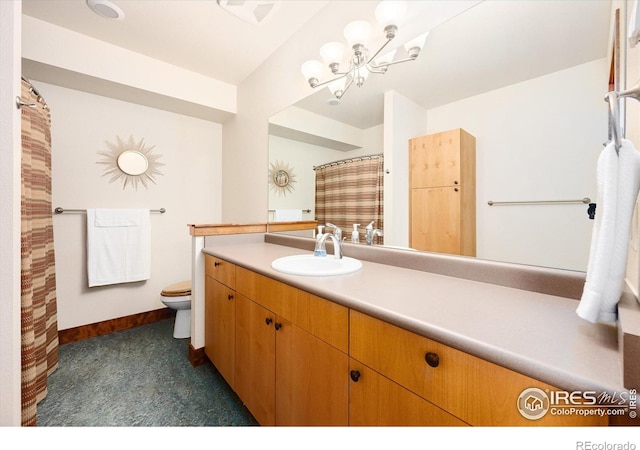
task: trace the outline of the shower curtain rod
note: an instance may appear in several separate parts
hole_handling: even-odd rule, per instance
[[[56,207],[54,210],[55,214],[70,213],[86,213],[87,209],[64,209],[60,207]],[[159,209],[154,209],[150,210],[150,212],[155,213],[161,213],[161,214],[166,212],[166,208],[161,208]]]
[[[37,97],[37,101],[40,101],[42,104],[44,109],[48,109],[48,105],[37,89],[34,86],[31,81],[23,76],[20,76],[22,80],[29,84],[29,90]],[[16,105],[19,110],[23,107],[36,108],[38,104],[32,103],[28,103],[24,102],[22,98],[18,96],[16,99]]]
[[[318,166],[314,166],[313,168],[314,172],[315,170],[334,165],[337,165],[342,163],[359,161],[367,159],[382,158],[384,154],[369,154],[371,155],[366,155],[350,158],[348,158],[327,163]]]

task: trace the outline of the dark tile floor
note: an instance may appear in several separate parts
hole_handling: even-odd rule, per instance
[[[172,338],[173,318],[123,331],[60,346],[59,368],[49,377],[48,396],[37,406],[37,425],[42,427],[95,426],[156,427],[163,426],[240,426],[257,425],[255,420],[216,370],[209,362],[196,368],[192,367],[187,357],[189,340]]]

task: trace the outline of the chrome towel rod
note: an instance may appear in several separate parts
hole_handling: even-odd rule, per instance
[[[620,119],[619,104],[619,100],[625,98],[631,98],[640,101],[640,81],[631,88],[627,90],[618,92],[614,91],[608,92],[605,97],[605,99],[609,104],[611,119],[611,129],[616,152],[618,153],[621,146],[621,141],[624,136],[622,129],[622,124]]]
[[[57,207],[53,210],[55,214],[70,213],[86,213],[86,209],[64,209],[61,207]],[[158,209],[150,210],[150,212],[157,213],[161,213],[161,214],[166,212],[166,208],[162,208]]]
[[[587,204],[591,203],[591,198],[584,198],[577,200],[554,200],[532,201],[498,201],[500,202],[489,201],[487,202],[489,206],[500,205],[517,205],[540,204],[575,204],[573,203]]]
[[[304,213],[310,213],[313,211],[310,209],[302,209],[301,211]],[[271,213],[275,213],[277,211],[275,210],[270,210],[267,212]]]

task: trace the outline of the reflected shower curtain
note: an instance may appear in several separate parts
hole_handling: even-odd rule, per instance
[[[57,312],[51,193],[51,151],[50,114],[46,104],[29,83],[22,79],[22,101],[35,106],[21,108],[22,127],[21,250],[21,344],[22,366],[22,426],[36,426],[36,404],[47,395],[47,378],[58,366],[58,345]]]
[[[383,155],[375,155],[344,160],[331,163],[316,167],[316,186],[315,197],[316,219],[319,225],[331,223],[343,229],[343,237],[350,241],[353,224],[360,224],[360,243],[365,241],[364,227],[374,220],[374,228],[383,230],[384,225],[383,221],[384,205],[383,201],[384,187]],[[383,244],[383,237],[376,237],[374,243]]]

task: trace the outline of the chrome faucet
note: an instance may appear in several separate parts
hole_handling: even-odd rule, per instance
[[[342,230],[338,227],[330,223],[327,223],[324,228],[329,227],[333,228],[333,233],[340,242],[342,241]]]
[[[335,234],[329,233],[325,233],[316,241],[316,248],[314,252],[316,256],[327,256],[325,242],[328,237],[332,240],[334,251],[334,259],[342,259],[341,241],[337,237]]]
[[[367,246],[368,245],[373,245],[373,241],[375,236],[383,236],[383,234],[382,230],[367,227],[365,231],[365,237]]]
[[[333,233],[325,233],[317,237],[315,248],[314,255],[319,256],[327,256],[325,244],[327,238],[330,238],[332,241],[334,249],[334,258],[338,259],[342,259],[342,251],[341,247],[342,235],[342,230],[338,227],[327,222],[326,227],[331,227],[334,229]]]

